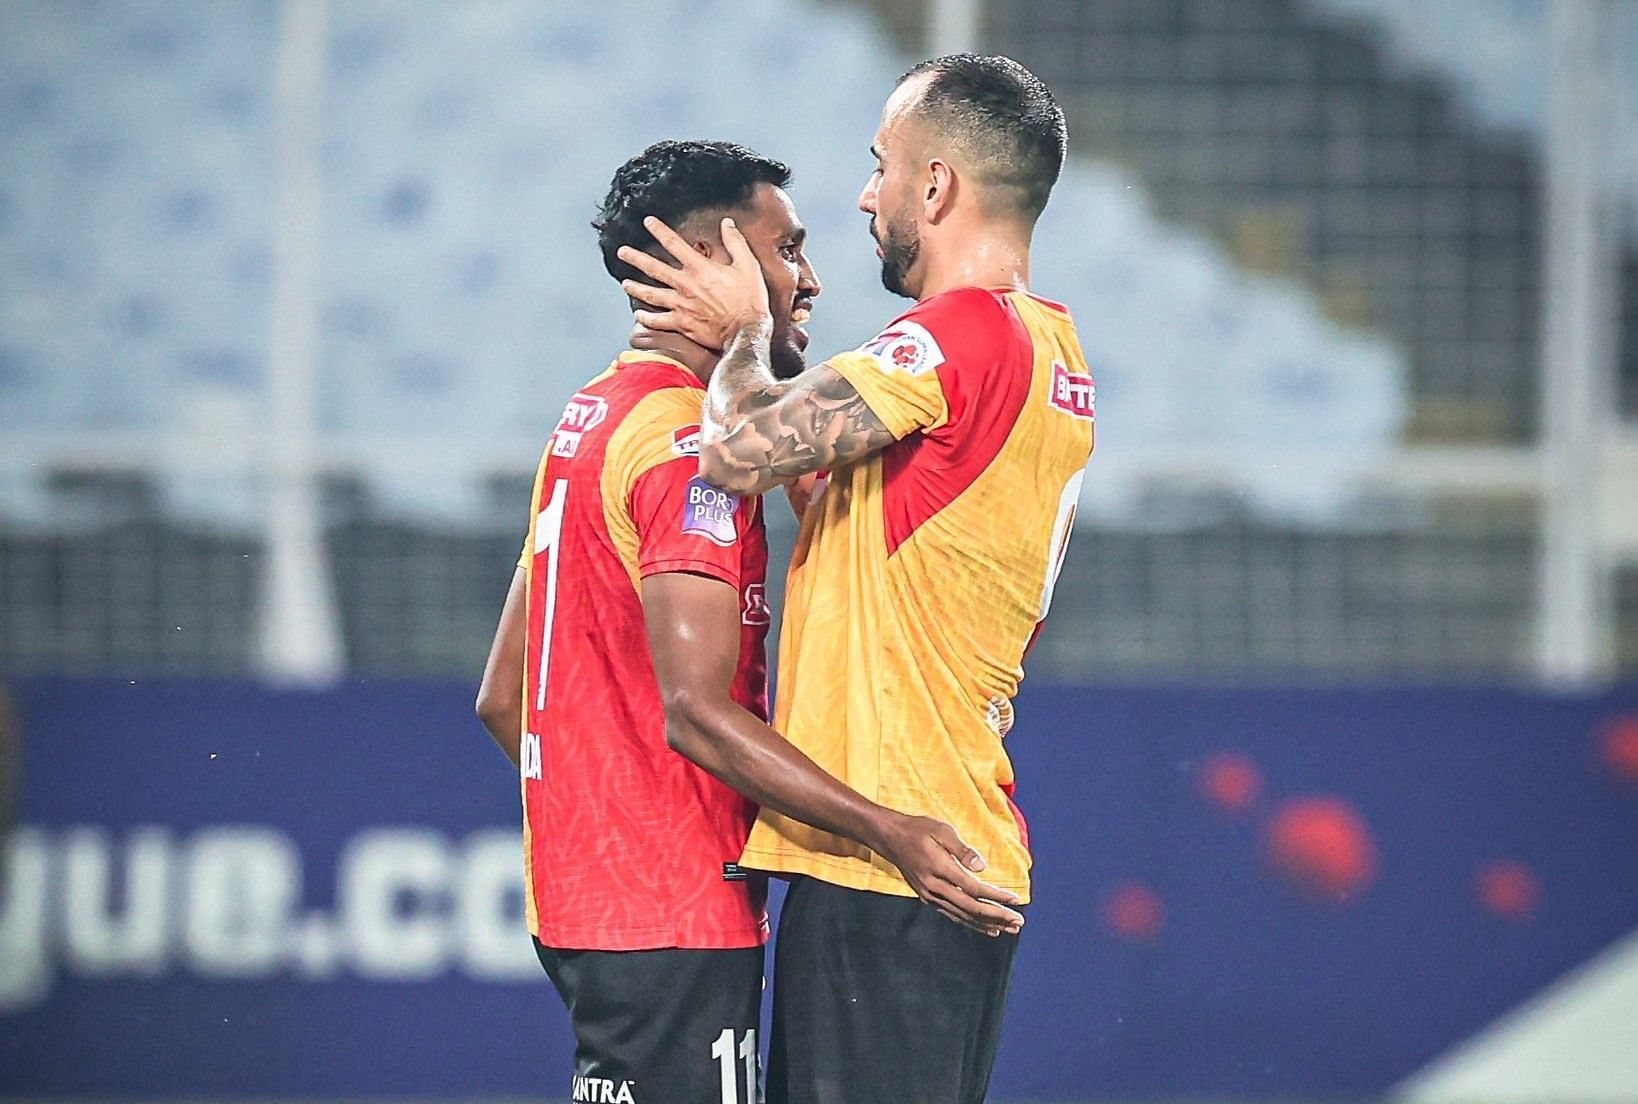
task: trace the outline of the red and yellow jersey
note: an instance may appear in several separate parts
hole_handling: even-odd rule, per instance
[[[845,377],[899,440],[873,457],[833,472],[821,497],[806,511],[792,562],[780,654],[776,728],[825,770],[885,806],[949,821],[989,862],[983,878],[1028,899],[1030,858],[1025,824],[1013,801],[1013,770],[1003,745],[1026,651],[1048,608],[1093,442],[1094,390],[1072,321],[1064,307],[1026,294],[963,287],[922,301],[863,347],[826,362]],[[764,810],[745,850],[744,863],[756,869],[804,874],[848,887],[899,895],[913,893],[892,865],[856,843]]]
[[[755,947],[767,936],[764,880],[725,880],[725,865],[737,862],[757,807],[669,748],[644,622],[639,581],[649,575],[683,571],[715,577],[736,588],[741,597],[740,660],[732,690],[734,700],[760,717],[767,717],[764,643],[771,617],[764,596],[767,552],[758,497],[741,498],[711,488],[697,474],[703,385],[684,365],[654,354],[626,353],[569,400],[540,461],[523,564],[527,572],[527,622],[521,763],[528,927],[541,942],[554,948],[612,950]]]

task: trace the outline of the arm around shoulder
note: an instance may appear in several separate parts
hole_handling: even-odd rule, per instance
[[[709,407],[700,458],[700,473],[709,483],[732,493],[757,493],[800,477],[851,463],[886,448],[898,439],[844,375],[826,362],[790,380],[739,395],[732,409],[713,418]]]

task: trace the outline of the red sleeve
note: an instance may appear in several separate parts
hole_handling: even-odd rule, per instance
[[[638,571],[640,578],[668,572],[691,572],[717,578],[740,590],[743,534],[754,521],[758,498],[729,494],[716,489],[699,477],[697,458],[683,455],[650,468],[635,479],[628,503],[639,538]]]

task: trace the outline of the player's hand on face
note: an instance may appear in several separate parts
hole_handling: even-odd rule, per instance
[[[728,264],[703,256],[661,220],[650,215],[643,222],[658,242],[676,261],[675,265],[625,245],[617,252],[620,259],[663,285],[658,287],[629,279],[621,283],[627,294],[655,309],[635,311],[636,321],[649,328],[680,333],[704,347],[721,350],[745,327],[771,324],[768,294],[761,266],[732,219],[724,218],[720,234],[729,257]]]
[[[973,872],[984,868],[983,858],[962,840],[951,825],[934,818],[897,815],[877,850],[896,866],[919,897],[949,919],[991,937],[1005,932],[1016,934],[1023,926],[1024,916],[1005,905],[1018,903],[1016,894],[981,881]]]

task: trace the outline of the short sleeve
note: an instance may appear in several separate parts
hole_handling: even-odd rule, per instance
[[[831,358],[825,363],[844,377],[897,439],[919,430],[937,430],[951,419],[951,408],[946,382],[950,372],[986,368],[1004,352],[1005,310],[994,295],[981,289],[969,288],[943,293],[918,304],[858,349]]]
[[[699,476],[697,459],[691,455],[672,459],[649,468],[634,481],[629,500],[630,513],[638,535],[638,576],[643,577],[669,572],[692,572],[720,579],[739,590],[741,582],[742,541],[747,528],[754,523],[758,498],[731,494],[711,486]]]

